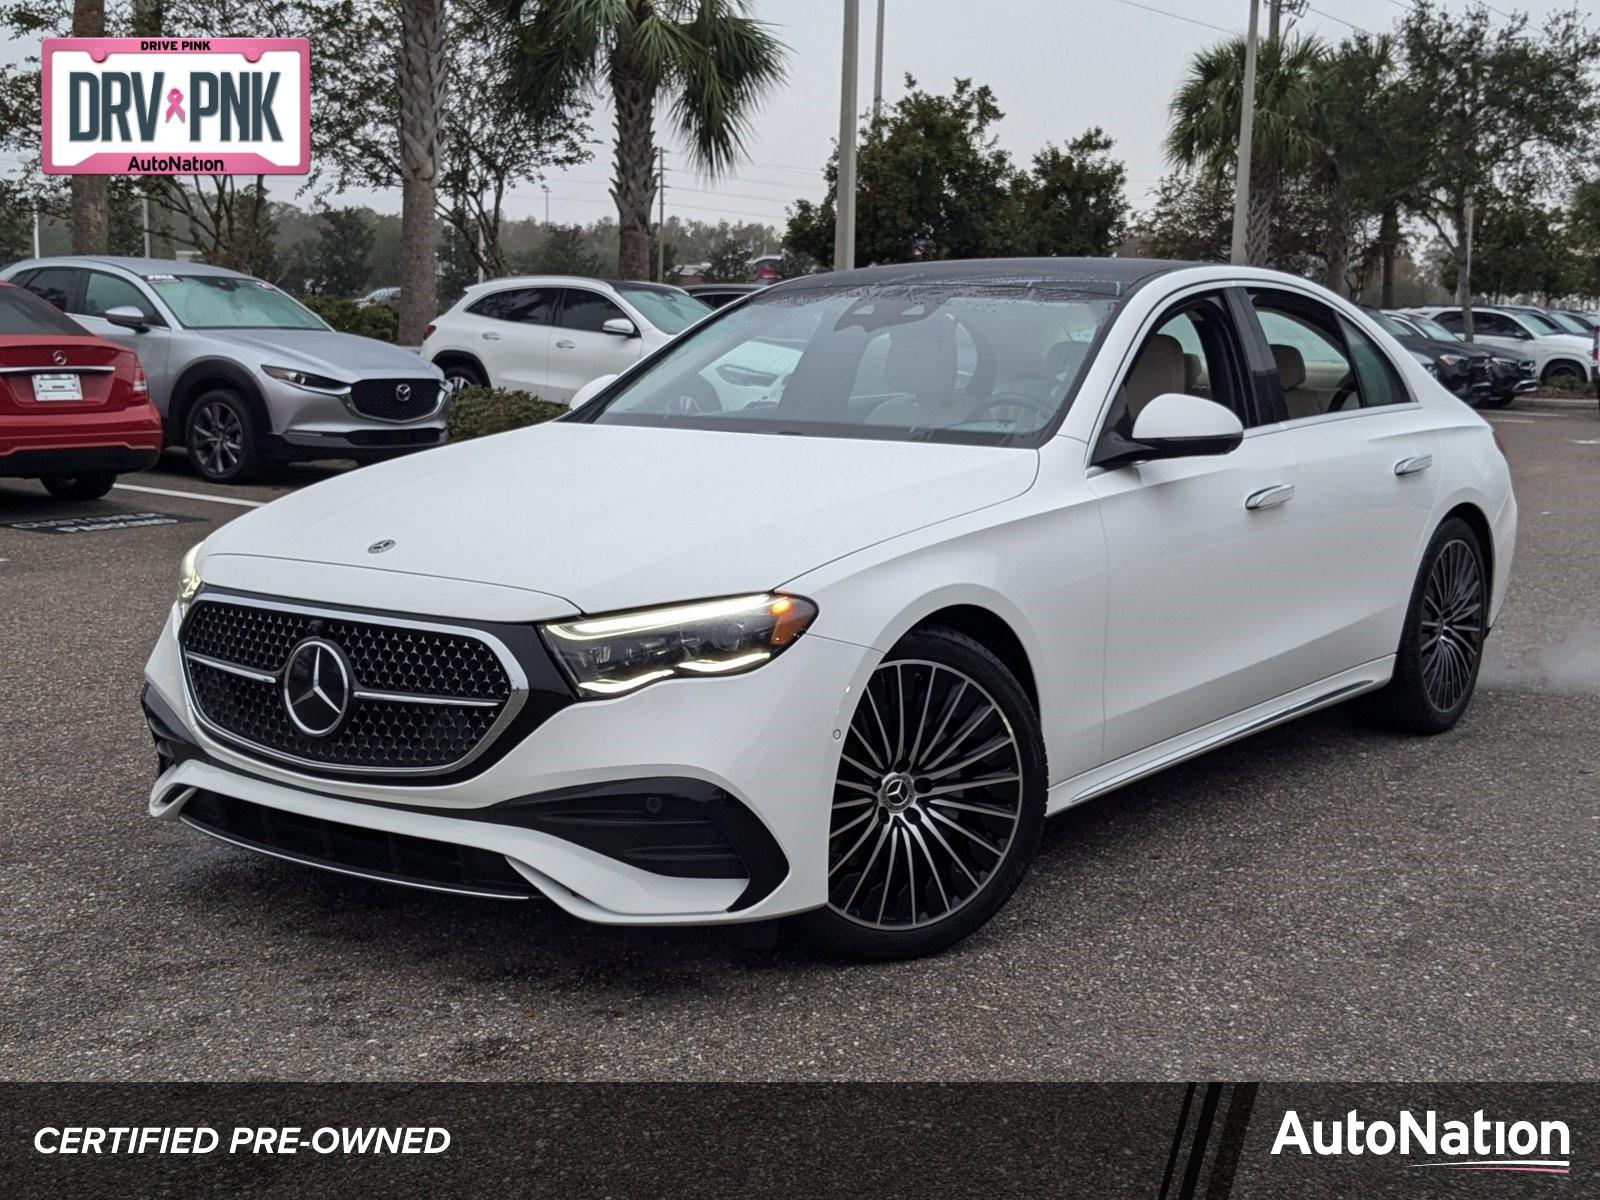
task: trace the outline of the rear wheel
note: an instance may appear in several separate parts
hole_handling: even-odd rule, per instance
[[[1005,904],[1037,850],[1045,805],[1045,755],[1038,720],[1029,699],[1011,672],[988,650],[960,633],[938,629],[909,634],[879,666],[868,682],[844,740],[832,807],[828,844],[828,903],[799,919],[809,934],[826,948],[854,957],[880,960],[916,957],[942,950],[979,928]]]
[[[112,487],[117,476],[114,472],[89,472],[70,476],[57,475],[43,477],[40,481],[54,498],[65,501],[88,501],[103,498]]]
[[[1453,517],[1442,524],[1429,543],[1412,593],[1391,682],[1371,699],[1374,715],[1385,725],[1403,731],[1434,735],[1451,729],[1465,711],[1475,689],[1488,625],[1489,577],[1484,550],[1476,533],[1465,521]]]
[[[186,443],[192,465],[201,476],[214,482],[243,483],[257,478],[263,470],[264,457],[258,444],[256,422],[246,402],[235,392],[219,389],[204,393],[193,404],[187,418]]]
[[[464,387],[487,387],[487,381],[480,370],[470,363],[462,360],[448,360],[437,364],[444,374],[446,392],[452,394]]]
[[[1585,375],[1582,368],[1576,364],[1568,362],[1558,362],[1547,367],[1542,376],[1542,381],[1548,385],[1553,384],[1576,387],[1585,383]]]

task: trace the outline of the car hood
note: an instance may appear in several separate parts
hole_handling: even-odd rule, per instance
[[[589,613],[773,588],[827,562],[883,540],[1013,498],[1033,485],[1039,454],[1029,449],[596,425],[561,422],[444,448],[361,469],[292,494],[226,525],[207,541],[200,566],[222,554],[284,559],[496,584],[563,598],[575,609]],[[394,546],[375,555],[368,548],[388,539]]]
[[[295,367],[350,382],[370,376],[442,377],[442,373],[408,349],[366,337],[325,330],[264,329],[231,330],[205,330],[207,337],[215,343],[235,348],[242,357],[259,365],[274,365]]]

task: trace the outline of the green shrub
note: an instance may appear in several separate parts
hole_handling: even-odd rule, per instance
[[[395,311],[384,305],[359,306],[354,300],[321,296],[302,297],[302,303],[339,331],[393,343],[397,341],[398,317]]]
[[[542,400],[528,393],[483,387],[464,387],[456,392],[447,411],[447,421],[450,439],[456,441],[500,433],[548,421],[567,412],[566,406]]]

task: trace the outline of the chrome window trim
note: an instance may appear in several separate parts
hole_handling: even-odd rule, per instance
[[[493,634],[471,626],[370,613],[313,604],[259,598],[216,590],[205,590],[193,599],[190,612],[203,603],[219,603],[294,614],[474,638],[490,648],[506,672],[512,690],[499,715],[486,733],[466,755],[450,763],[420,767],[386,767],[361,764],[336,764],[305,758],[256,743],[216,724],[204,713],[196,698],[188,666],[191,658],[211,667],[275,683],[278,677],[187,652],[182,653],[185,697],[189,710],[203,729],[224,745],[268,760],[292,764],[313,774],[415,778],[443,775],[465,768],[489,749],[520,712],[528,698],[528,682],[522,667],[505,643]],[[433,696],[359,691],[355,695],[368,700],[429,704],[455,703],[470,707],[488,706],[479,700],[455,700]],[[178,628],[181,649],[182,626]]]

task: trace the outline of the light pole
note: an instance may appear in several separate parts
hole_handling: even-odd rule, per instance
[[[550,224],[550,194],[551,190],[548,184],[541,184],[541,188],[544,194],[544,223],[547,230]]]
[[[834,251],[834,270],[847,270],[853,267],[855,254],[856,126],[859,16],[859,0],[844,0],[844,18],[838,176],[836,204],[836,227]]]
[[[1235,194],[1230,261],[1235,264],[1246,263],[1246,231],[1249,202],[1249,181],[1252,162],[1259,0],[1249,0],[1250,8],[1246,46],[1244,78],[1242,87],[1240,131],[1237,158]]]
[[[884,40],[885,26],[885,10],[886,0],[878,0],[877,9],[874,74],[873,116],[875,120],[881,117],[883,86]]]

